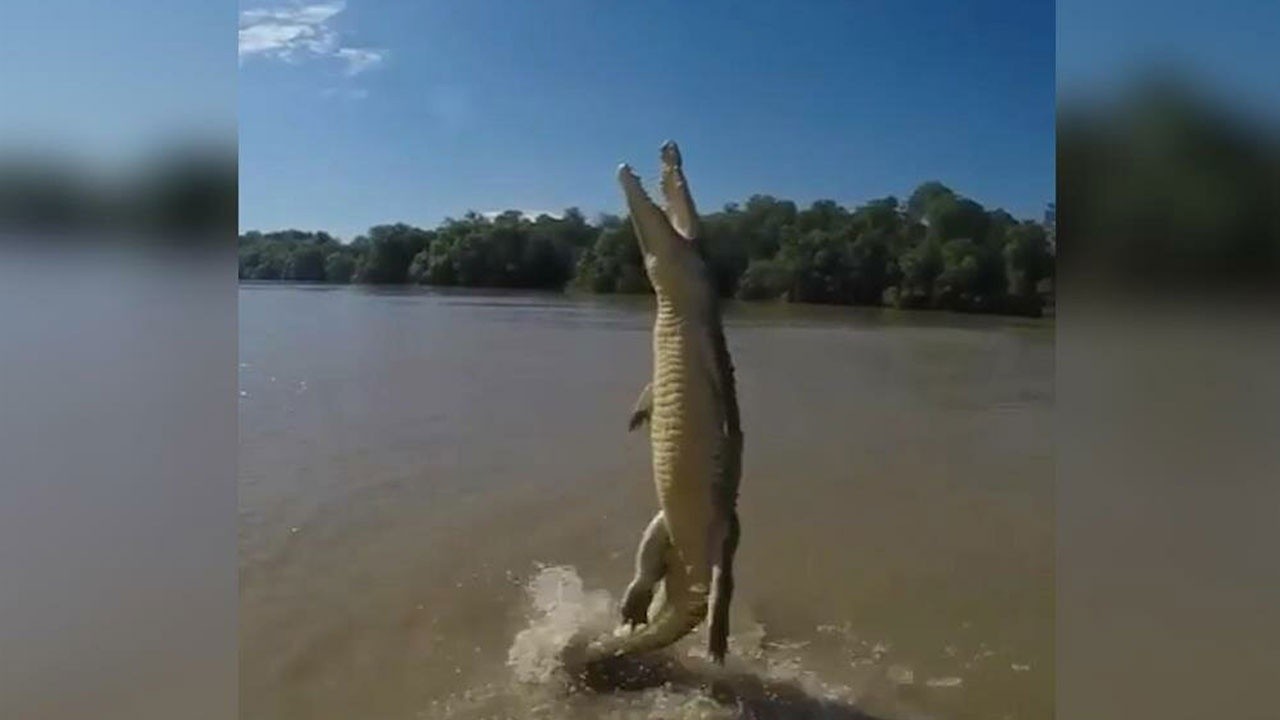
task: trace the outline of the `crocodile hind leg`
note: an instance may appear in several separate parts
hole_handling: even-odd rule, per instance
[[[625,591],[621,609],[624,623],[634,626],[642,625],[648,623],[648,610],[652,600],[655,586],[665,573],[665,557],[671,544],[663,513],[659,511],[646,527],[637,551],[636,559],[635,576]]]
[[[719,561],[715,567],[712,582],[712,605],[709,632],[709,653],[714,662],[723,664],[726,652],[729,632],[729,609],[734,586],[733,569],[733,562],[740,537],[740,525],[736,510],[730,512],[727,530],[723,542]]]
[[[608,636],[588,645],[585,656],[586,662],[590,663],[613,657],[649,652],[665,648],[688,634],[706,618],[708,606],[709,567],[702,569],[684,563],[682,555],[673,543],[668,543],[664,555],[664,600],[655,615],[647,624],[630,634],[622,636]]]

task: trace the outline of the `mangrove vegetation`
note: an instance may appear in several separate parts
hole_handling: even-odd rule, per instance
[[[1050,296],[1055,260],[1051,223],[1017,219],[1001,209],[990,210],[936,181],[921,184],[905,201],[886,196],[850,210],[832,200],[820,200],[803,209],[791,201],[760,194],[702,217],[702,236],[720,293],[729,298],[830,304],[871,305],[1039,315]],[[591,221],[572,207],[558,217],[543,214],[533,219],[513,210],[491,217],[472,212],[428,230],[403,223],[376,226],[346,244],[327,233],[295,230],[242,233],[239,238],[239,278],[250,280],[547,289],[603,293],[651,293],[633,228],[626,218],[606,214]]]

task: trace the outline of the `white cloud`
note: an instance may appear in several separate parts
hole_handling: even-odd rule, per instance
[[[386,53],[381,50],[349,48],[339,48],[335,55],[347,62],[345,73],[349,76],[354,76],[381,63],[384,59]]]
[[[306,54],[323,56],[331,51],[336,42],[334,34],[326,28],[306,25],[292,25],[268,23],[244,27],[239,30],[239,55],[243,57],[258,54],[290,61],[296,61]]]
[[[238,36],[238,55],[242,61],[255,56],[295,63],[310,59],[335,59],[344,62],[344,73],[350,77],[376,66],[384,60],[387,53],[383,49],[347,47],[343,45],[339,34],[331,25],[331,21],[346,9],[346,2],[338,1],[305,5],[300,4],[268,8],[257,8],[243,11],[240,16]]]
[[[292,23],[315,25],[322,24],[345,9],[345,2],[341,1],[305,6],[296,6],[289,8],[260,8],[248,10],[241,13],[241,23],[258,23],[268,21],[276,21],[287,24]]]

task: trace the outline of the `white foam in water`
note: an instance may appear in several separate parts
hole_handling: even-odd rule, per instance
[[[734,720],[747,717],[769,720],[796,717],[795,699],[773,698],[771,690],[758,688],[760,681],[778,683],[792,695],[801,695],[800,717],[822,720],[862,717],[851,711],[857,690],[849,685],[852,676],[830,684],[806,667],[807,641],[762,643],[766,628],[751,620],[740,623],[741,631],[729,640],[733,650],[728,670],[718,669],[705,658],[701,639],[669,654],[690,673],[685,681],[632,690],[584,691],[565,681],[563,654],[570,645],[617,630],[617,604],[609,592],[601,590],[588,591],[574,567],[544,566],[525,584],[529,618],[527,626],[517,633],[508,651],[507,664],[515,682],[503,681],[463,692],[427,709],[427,716],[460,720],[517,716],[531,720]],[[713,677],[741,696],[736,700],[714,700],[707,691]]]
[[[573,567],[554,566],[542,568],[525,587],[536,615],[528,627],[518,633],[509,651],[507,662],[520,682],[543,683],[551,680],[561,667],[561,654],[571,641],[585,634],[601,634],[611,631],[615,624],[611,595],[605,591],[586,592],[581,579]]]

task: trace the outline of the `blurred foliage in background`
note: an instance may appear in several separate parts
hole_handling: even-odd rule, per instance
[[[159,239],[170,243],[195,238],[229,240],[237,224],[237,157],[234,148],[202,143],[170,148],[129,169],[95,167],[64,158],[10,154],[0,157],[0,234],[10,239],[80,239],[116,236],[134,239]]]
[[[1131,290],[1158,289],[1179,292],[1273,289],[1280,269],[1280,138],[1275,122],[1230,110],[1232,104],[1214,100],[1205,87],[1179,76],[1155,71],[1130,83],[1124,92],[1101,99],[1063,101],[1059,108],[1057,182],[1064,269],[1071,282]]]

